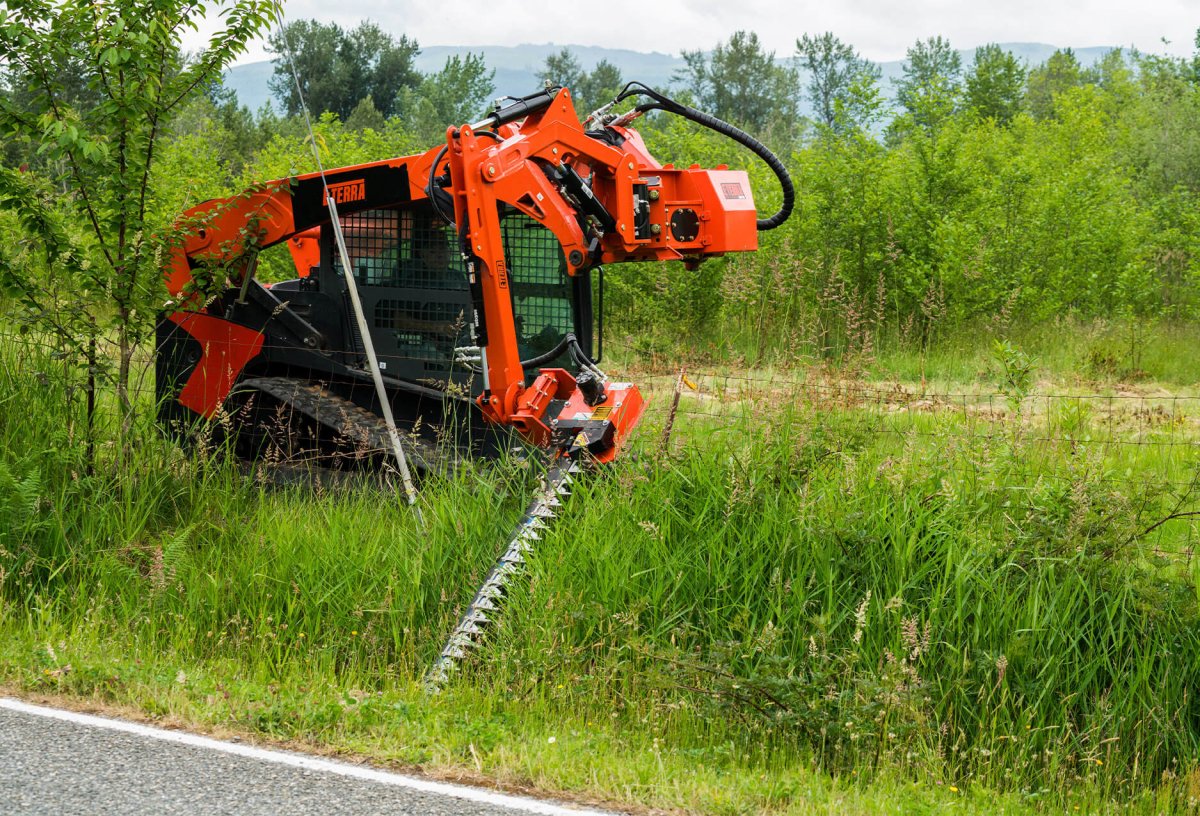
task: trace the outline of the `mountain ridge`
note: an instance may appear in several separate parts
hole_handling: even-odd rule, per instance
[[[422,47],[415,61],[417,69],[426,74],[440,70],[449,57],[482,54],[488,67],[495,70],[495,96],[523,96],[540,87],[536,75],[548,56],[566,48],[571,50],[585,70],[592,70],[602,59],[616,65],[625,79],[637,79],[657,88],[671,84],[674,75],[685,67],[684,58],[667,53],[592,46],[523,43],[518,45],[466,46],[439,45]],[[272,100],[266,83],[273,73],[273,61],[265,60],[232,67],[225,74],[225,84],[235,92],[240,103],[255,111]],[[1048,43],[998,43],[1030,66],[1043,62],[1060,47]],[[881,68],[883,89],[890,97],[893,81],[902,76],[904,59],[875,63]],[[1114,46],[1090,46],[1073,49],[1076,56],[1084,66],[1092,65]],[[959,49],[965,69],[973,58],[976,48]],[[792,58],[788,55],[776,59],[782,63]]]

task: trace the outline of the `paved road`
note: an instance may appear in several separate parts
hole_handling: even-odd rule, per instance
[[[293,753],[273,751],[125,722],[71,713],[0,698],[0,814],[156,814],[205,814],[328,816],[336,814],[419,814],[423,816],[512,816],[523,813],[540,813],[549,816],[577,816],[585,811],[479,789],[439,783]]]

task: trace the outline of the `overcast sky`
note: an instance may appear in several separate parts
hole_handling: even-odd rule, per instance
[[[766,47],[781,56],[792,53],[799,35],[831,31],[875,62],[902,59],[907,47],[918,39],[940,34],[962,49],[990,42],[1037,42],[1060,46],[1134,46],[1146,52],[1191,55],[1200,18],[1200,0],[990,0],[820,0],[604,0],[590,4],[582,0],[537,3],[526,0],[502,0],[455,2],[420,0],[284,0],[286,20],[313,18],[350,27],[369,18],[393,34],[407,34],[423,45],[516,45],[526,43],[578,44],[678,54],[683,49],[709,49],[738,29],[756,31]],[[238,62],[270,58],[260,44]],[[198,37],[188,40],[186,46],[196,49],[203,41]]]

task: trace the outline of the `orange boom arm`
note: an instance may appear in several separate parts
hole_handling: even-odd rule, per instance
[[[496,422],[513,425],[537,442],[550,438],[553,429],[545,417],[549,401],[574,396],[574,380],[561,369],[544,369],[529,388],[519,357],[497,212],[499,203],[509,204],[551,229],[561,246],[569,275],[603,262],[684,260],[691,268],[705,258],[757,249],[756,215],[747,175],[739,170],[664,167],[649,155],[636,132],[623,128],[608,129],[609,141],[595,138],[582,128],[567,89],[559,89],[543,108],[530,113],[519,127],[505,124],[498,128],[501,139],[481,137],[471,126],[447,129],[449,163],[455,223],[465,226],[464,249],[481,287],[486,336],[487,389],[478,399],[484,412]],[[609,413],[626,419],[616,430],[616,443],[622,440],[641,415],[641,398],[635,388],[614,389],[613,399],[590,407],[577,397],[564,413]]]

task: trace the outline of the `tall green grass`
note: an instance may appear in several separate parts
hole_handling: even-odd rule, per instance
[[[531,667],[554,676],[583,700],[622,687],[665,717],[704,731],[716,712],[719,733],[740,720],[758,739],[844,772],[883,761],[923,764],[935,755],[960,777],[1032,787],[1098,775],[1111,784],[1146,785],[1197,755],[1200,709],[1191,690],[1200,679],[1200,637],[1194,564],[1152,562],[1132,538],[1148,514],[1136,507],[1153,499],[1087,481],[1029,483],[1008,473],[1009,451],[963,468],[970,451],[885,458],[836,416],[777,415],[761,430],[742,429],[739,445],[706,448],[695,433],[684,453],[593,484],[537,559],[532,593],[509,618],[504,653],[524,658],[498,681],[513,684]]]
[[[145,427],[132,454],[104,444],[90,476],[61,388],[34,375],[53,363],[12,345],[0,349],[0,655],[0,679],[26,689],[82,694],[276,736],[324,742],[407,761],[476,768],[511,780],[664,806],[708,810],[799,810],[815,788],[832,803],[848,789],[869,792],[855,807],[881,809],[895,796],[935,802],[978,788],[978,808],[1130,805],[1147,811],[1187,807],[1199,799],[1200,573],[1190,555],[1195,520],[1180,517],[1143,536],[1149,526],[1179,507],[1195,458],[1134,445],[1106,454],[1030,440],[1014,423],[998,419],[995,433],[957,436],[959,418],[920,414],[909,422],[927,435],[884,434],[880,416],[856,408],[798,402],[744,402],[717,419],[681,414],[669,454],[660,450],[652,420],[635,455],[582,484],[540,546],[494,637],[442,697],[422,697],[419,680],[532,490],[533,472],[509,462],[424,486],[425,528],[387,491],[268,487],[225,460],[190,457]]]

